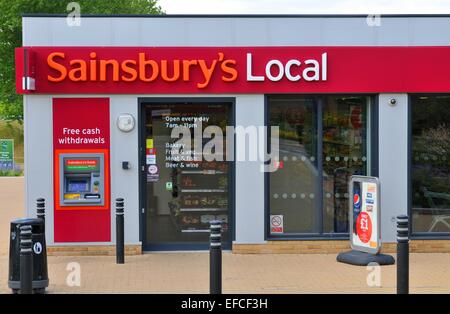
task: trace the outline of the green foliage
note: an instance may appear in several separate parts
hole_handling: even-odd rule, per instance
[[[0,117],[4,119],[21,121],[23,117],[22,104],[22,96],[15,93],[14,48],[22,46],[22,39],[21,16],[25,13],[35,13],[68,14],[67,5],[72,1],[68,0],[0,0]],[[160,6],[157,5],[157,0],[77,0],[83,14],[164,14]]]
[[[10,170],[0,170],[0,177],[4,176],[13,177],[21,176],[23,175],[23,171],[21,169],[17,168],[16,169]]]

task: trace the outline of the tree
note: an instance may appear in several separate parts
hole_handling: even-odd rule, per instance
[[[27,13],[37,13],[68,14],[67,7],[71,0],[0,0],[0,119],[15,120],[22,121],[23,117],[22,96],[15,93],[15,73],[14,48],[22,46],[22,14]],[[81,14],[165,14],[157,3],[157,0],[79,0],[77,2],[80,6]]]

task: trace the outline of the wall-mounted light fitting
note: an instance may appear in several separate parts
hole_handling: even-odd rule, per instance
[[[129,132],[134,129],[135,123],[134,117],[130,114],[125,114],[127,113],[123,114],[120,114],[117,119],[117,126],[119,129],[120,130],[124,132]]]

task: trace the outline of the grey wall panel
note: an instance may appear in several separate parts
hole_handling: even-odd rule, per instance
[[[111,162],[110,166],[111,170],[111,188],[112,242],[115,243],[116,226],[115,221],[115,199],[119,197],[124,198],[125,204],[125,244],[134,244],[139,243],[139,159],[138,124],[138,110],[137,98],[134,96],[114,96],[110,98],[110,131],[111,141],[110,150]],[[129,113],[135,118],[136,126],[132,131],[124,133],[117,128],[116,122],[117,117],[122,113]],[[129,161],[132,169],[126,170],[122,170],[122,161]]]
[[[180,42],[179,46],[188,45],[188,33],[187,22],[185,19],[167,20],[161,20],[156,22],[150,23],[145,23],[139,19],[140,29],[139,37],[137,40],[139,42],[144,46],[173,46],[173,39],[174,33],[179,34],[175,36]],[[166,34],[169,29],[171,34]],[[136,40],[134,37],[132,37],[135,42]]]
[[[46,199],[46,233],[47,241],[51,244],[54,238],[53,233],[53,150],[52,138],[53,140],[52,115],[52,98],[48,96],[29,95],[31,96],[24,96],[24,117],[25,121],[24,128],[24,146],[25,160],[24,164],[25,184],[26,195],[25,200],[27,217],[36,217],[36,199],[42,197]]]
[[[51,37],[50,45],[70,46],[75,42],[83,42],[86,46],[109,45],[113,44],[113,21],[107,19],[97,20],[83,19],[80,26],[68,26],[65,19],[52,19],[49,23],[51,26],[51,30],[49,34]],[[34,32],[36,27],[44,26],[47,30],[48,29],[47,25],[30,25]],[[121,39],[126,42],[127,37],[125,34]],[[24,28],[25,31],[28,30]]]
[[[141,34],[141,32],[146,33],[158,33],[158,30],[154,29],[142,29],[142,25],[139,20],[133,19],[128,19],[123,22],[127,25],[121,25],[124,23],[111,23],[111,44],[119,46],[119,45],[130,46],[136,45],[135,34]],[[139,43],[140,46],[143,43]]]
[[[345,45],[349,46],[432,45],[450,45],[450,17],[381,17],[379,27],[367,22],[367,17],[317,17],[313,18],[303,17],[290,18],[264,17],[179,17],[175,18],[115,17],[110,18],[92,17],[82,17],[80,27],[69,27],[64,17],[23,17],[23,46],[50,46],[54,45],[81,46],[93,45],[98,46],[278,46],[287,45],[296,46]]]
[[[316,33],[321,39],[320,45],[353,45],[368,46],[377,45],[376,28],[367,24],[367,20],[364,18],[358,18],[346,19],[343,21],[339,18],[330,18],[326,19],[321,19],[321,30],[318,32],[313,29],[309,31]]]
[[[380,94],[379,99],[379,176],[381,188],[381,234],[383,242],[396,242],[396,227],[395,216],[402,214],[407,214],[408,184],[408,144],[407,140],[408,128],[408,98],[406,94]],[[389,105],[389,101],[393,98],[397,99],[397,104],[393,107]]]
[[[183,23],[185,27],[186,41],[187,45],[192,45],[189,43],[195,42],[202,38],[202,45],[207,46],[219,46],[223,45],[227,46],[233,44],[235,40],[234,34],[235,34],[234,30],[235,20],[229,20],[208,18],[203,21],[199,20],[193,21],[189,19],[183,19]],[[223,37],[217,36],[211,36],[211,33],[223,34]],[[171,42],[167,44],[173,45]]]
[[[229,22],[234,22],[235,26],[233,30],[233,46],[259,46],[265,43],[272,42],[271,37],[269,32],[270,28],[270,20],[256,19],[234,19]]]
[[[267,31],[269,35],[270,41],[276,42],[280,45],[286,46],[305,45],[305,43],[315,46],[321,44],[322,37],[316,35],[321,32],[323,23],[321,19],[305,19],[300,24],[296,18],[285,18],[282,23],[276,19],[270,19]],[[317,31],[310,31],[315,30]]]
[[[450,25],[448,19],[440,18],[423,18],[419,19],[415,19],[411,20],[411,30],[410,45],[420,45],[423,38],[428,38],[428,41],[433,42],[436,46],[443,45],[449,45],[450,37]]]
[[[258,161],[236,161],[236,227],[236,243],[264,243],[264,222],[265,218],[264,205],[264,173],[260,170],[264,162]],[[236,98],[236,125],[245,127],[250,126],[264,126],[264,95],[241,95]],[[248,146],[239,146],[236,141],[236,156],[238,156],[240,150],[248,149]]]
[[[411,38],[413,30],[411,26],[411,19],[405,19],[401,24],[395,19],[391,19],[387,18],[380,20],[380,25],[372,27],[376,34],[377,39],[376,40],[377,44],[381,45],[394,46],[407,46],[412,44]],[[422,36],[422,41],[424,45],[427,43]],[[428,44],[433,45],[433,43],[431,42]]]

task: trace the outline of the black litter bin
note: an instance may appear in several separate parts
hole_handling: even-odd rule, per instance
[[[45,288],[49,285],[48,275],[47,260],[45,234],[45,223],[43,219],[27,218],[11,221],[10,234],[10,245],[8,286],[12,289],[13,293],[20,293],[20,227],[23,225],[32,225],[32,240],[33,262],[33,281],[32,283],[33,293],[45,293]]]

